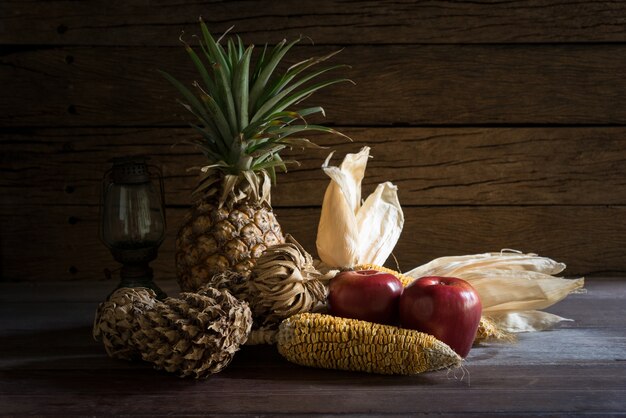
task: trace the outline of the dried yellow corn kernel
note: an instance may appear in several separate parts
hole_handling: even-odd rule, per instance
[[[487,316],[481,316],[481,318],[474,342],[474,346],[483,342],[491,341],[514,342],[516,337],[512,334],[501,330],[491,318]]]
[[[301,313],[286,319],[280,325],[277,340],[278,352],[289,361],[305,366],[385,374],[399,374],[410,375],[452,367],[460,367],[462,358],[447,345],[430,335],[416,331],[352,319],[341,318],[317,313]]]
[[[354,270],[375,270],[388,273],[393,275],[397,277],[402,283],[404,287],[408,286],[412,282],[416,280],[415,278],[407,276],[394,270],[381,266],[373,264],[362,264],[355,267]]]

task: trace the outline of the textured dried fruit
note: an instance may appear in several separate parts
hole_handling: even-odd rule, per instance
[[[197,378],[206,378],[227,366],[240,346],[245,343],[252,325],[252,314],[246,303],[239,300],[226,291],[203,286],[198,293],[182,293],[179,298],[168,298],[161,302],[156,300],[153,291],[146,289],[118,289],[107,302],[100,304],[94,324],[94,338],[103,340],[108,354],[116,358],[131,359],[139,357],[151,363],[157,368],[183,376],[191,376]]]
[[[287,236],[287,243],[269,247],[258,261],[249,280],[250,296],[250,302],[254,317],[261,325],[278,324],[281,320],[298,313],[309,312],[324,305],[328,292],[327,285],[330,279],[335,275],[336,271],[332,271],[325,274],[318,271],[313,265],[313,259],[293,237]]]

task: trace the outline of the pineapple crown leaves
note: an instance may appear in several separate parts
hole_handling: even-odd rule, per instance
[[[279,154],[286,148],[323,148],[301,136],[308,132],[317,131],[335,134],[351,139],[345,135],[329,127],[307,123],[306,117],[315,114],[325,115],[323,108],[318,106],[298,109],[293,108],[319,90],[341,82],[353,82],[346,78],[318,81],[320,76],[347,65],[338,65],[317,69],[311,68],[335,56],[340,50],[323,56],[309,58],[292,65],[280,75],[277,70],[279,64],[292,47],[301,41],[302,37],[291,42],[283,40],[270,49],[266,43],[254,63],[252,57],[254,45],[245,47],[239,36],[229,38],[222,42],[232,27],[215,41],[204,22],[200,19],[202,36],[198,38],[201,51],[196,50],[180,38],[200,78],[193,82],[191,89],[166,72],[159,71],[182,95],[181,105],[196,117],[199,122],[189,124],[201,135],[188,142],[196,146],[208,160],[208,164],[202,168],[202,174],[199,184],[193,193],[213,193],[217,181],[221,181],[222,194],[220,204],[243,183],[248,193],[268,202],[270,181],[276,183],[276,169],[286,170],[286,164],[297,162],[283,160]]]

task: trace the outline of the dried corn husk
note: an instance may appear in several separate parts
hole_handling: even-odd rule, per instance
[[[265,326],[276,323],[276,328],[281,320],[298,313],[309,312],[325,304],[327,293],[327,283],[338,271],[331,271],[324,274],[320,272],[314,267],[312,257],[292,236],[286,236],[286,243],[269,247],[258,260],[252,272],[249,282],[251,307],[256,321]]]
[[[531,311],[509,312],[504,312],[497,314],[491,316],[496,324],[497,323],[498,329],[504,332],[513,333],[539,331],[551,328],[558,323],[564,321],[572,321],[574,320],[561,317],[557,315],[541,311],[533,310]]]
[[[584,279],[566,279],[553,276],[565,270],[565,264],[534,254],[503,251],[499,253],[490,253],[453,257],[441,257],[410,271],[405,274],[416,278],[426,276],[452,276],[466,280],[475,288],[481,299],[484,314],[488,314],[494,321],[500,330],[511,332],[533,331],[546,329],[565,319],[552,314],[540,311],[563,299],[569,294],[583,288]]]
[[[406,274],[415,277],[420,277],[437,275],[442,276],[453,276],[457,271],[461,271],[467,268],[478,269],[482,267],[495,268],[502,270],[522,270],[542,272],[542,273],[552,275],[562,272],[566,267],[564,263],[557,262],[549,258],[539,256],[535,254],[526,254],[511,250],[505,250],[495,253],[488,253],[458,256],[450,256],[437,258],[421,266],[415,268]]]
[[[361,199],[361,184],[369,155],[370,147],[364,147],[358,154],[347,154],[339,167],[330,166],[331,152],[321,169],[332,179],[324,196],[316,243],[318,254],[326,265],[335,267],[350,268],[358,264],[374,263],[382,265],[391,253],[400,235],[405,220],[397,195],[397,187],[389,182],[379,184],[375,191],[362,204]]]

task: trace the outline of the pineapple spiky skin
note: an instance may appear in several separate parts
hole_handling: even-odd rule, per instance
[[[216,200],[210,198],[198,201],[191,209],[179,231],[176,243],[176,263],[177,279],[182,291],[194,291],[211,280],[213,276],[227,270],[235,271],[248,276],[256,260],[268,247],[285,242],[281,228],[271,208],[266,204],[258,204],[248,201],[220,207]]]

